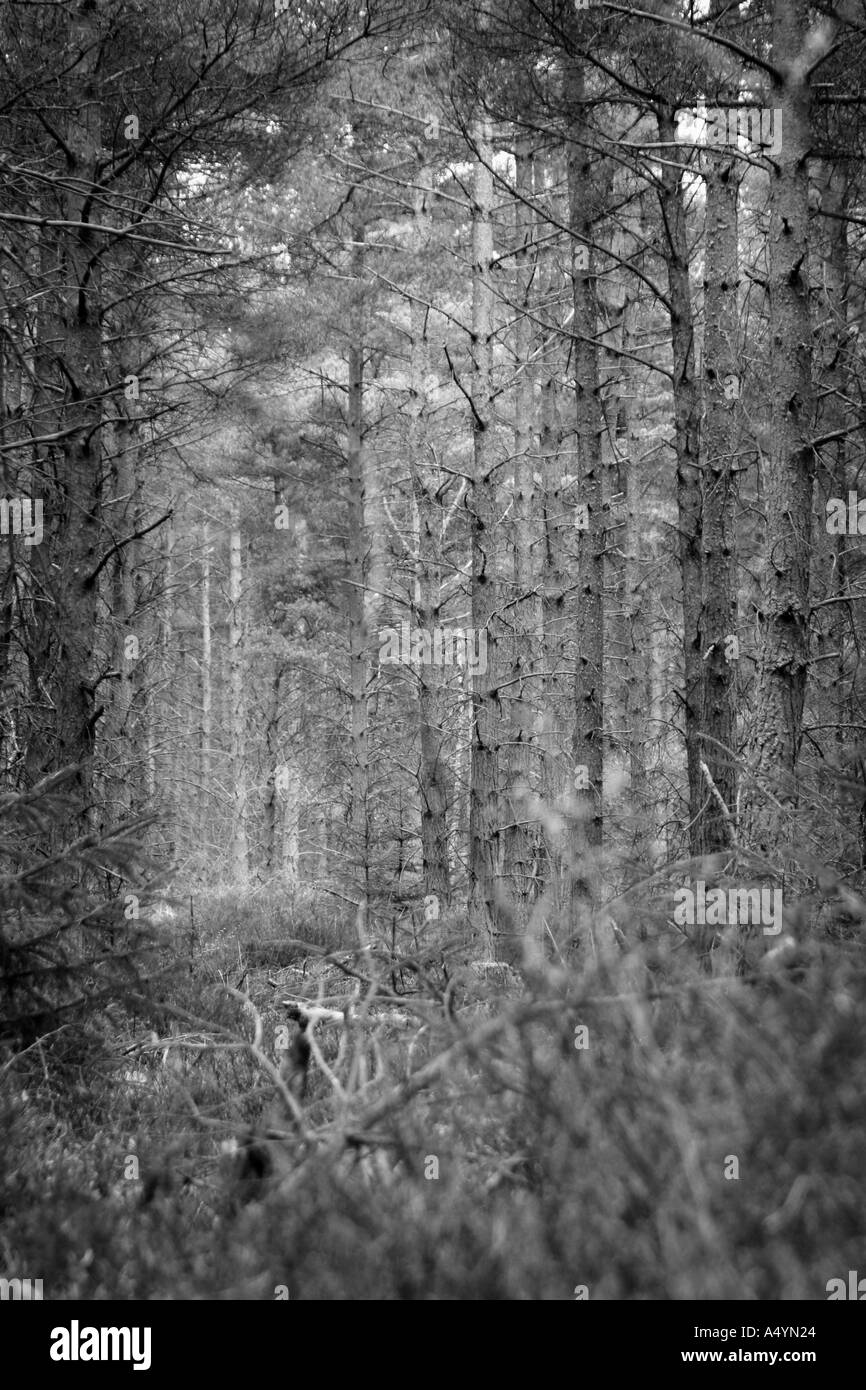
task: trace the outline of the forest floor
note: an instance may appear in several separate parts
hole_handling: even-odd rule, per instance
[[[161,1028],[106,1014],[100,1030],[64,1027],[4,1063],[0,1082],[2,1262],[44,1282],[45,1298],[120,1299],[823,1299],[827,1281],[857,1267],[864,1246],[866,1152],[866,974],[862,967],[861,924],[831,927],[778,966],[745,978],[708,972],[688,949],[669,952],[661,969],[657,943],[633,941],[627,949],[523,970],[486,971],[455,943],[397,970],[352,951],[339,924],[271,962],[248,922],[237,928],[237,902],[215,898],[199,909],[196,951],[172,978]],[[297,1095],[298,1023],[284,1001],[299,1009],[317,1009],[304,1099],[294,1108],[280,1090]],[[257,915],[257,937],[271,942],[273,925]]]

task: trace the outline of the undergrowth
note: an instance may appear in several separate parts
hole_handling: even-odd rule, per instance
[[[105,1049],[64,1056],[63,1031],[4,1059],[0,1096],[5,1142],[0,1160],[0,1248],[6,1273],[43,1279],[46,1298],[273,1298],[284,1289],[292,1299],[569,1299],[586,1291],[592,1299],[824,1299],[827,1281],[859,1266],[866,1232],[866,987],[860,915],[850,894],[844,931],[832,913],[779,955],[742,974],[711,969],[663,920],[618,916],[619,941],[600,923],[588,949],[501,974],[482,968],[441,929],[425,960],[398,974],[412,986],[394,993],[394,959],[352,951],[346,919],[320,923],[308,947],[256,964],[244,959],[244,943],[287,935],[298,941],[311,924],[229,900],[199,906],[200,947],[162,1005],[162,1018],[120,1021]],[[324,1016],[317,1024],[307,1089],[296,1124],[274,1081],[281,1043],[297,1034],[282,999],[349,1012],[348,1027]],[[268,1160],[250,1173],[250,1152]]]

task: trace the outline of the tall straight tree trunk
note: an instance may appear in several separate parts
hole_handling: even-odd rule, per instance
[[[472,558],[472,621],[476,636],[486,634],[487,671],[474,674],[472,690],[473,727],[470,782],[470,901],[473,926],[479,931],[489,959],[498,959],[503,918],[499,879],[501,869],[500,752],[501,705],[496,681],[499,589],[497,570],[496,499],[492,348],[494,328],[494,301],[491,279],[494,245],[492,216],[494,201],[490,124],[485,118],[476,122],[474,132],[476,148],[473,201],[472,391],[471,395],[474,471],[466,506],[470,514]]]
[[[809,226],[807,159],[810,143],[810,89],[802,52],[808,9],[805,0],[775,0],[773,19],[773,63],[785,75],[778,97],[782,131],[781,150],[771,161],[771,201],[768,258],[769,333],[772,362],[769,385],[770,441],[765,483],[767,526],[766,599],[758,616],[760,647],[751,731],[746,761],[751,774],[744,790],[746,839],[756,851],[772,857],[783,836],[783,821],[796,804],[796,767],[802,733],[802,719],[810,650],[809,621],[809,554],[815,458],[810,438],[814,424],[808,260]]]
[[[840,601],[847,592],[850,538],[827,531],[827,504],[830,498],[847,498],[849,405],[852,398],[850,380],[848,306],[850,287],[847,260],[847,224],[849,177],[845,167],[824,158],[813,162],[813,181],[820,207],[814,221],[818,251],[812,285],[815,324],[815,369],[818,391],[816,434],[823,441],[818,448],[814,489],[814,542],[810,591],[811,606],[817,610],[815,659],[811,689],[821,724],[830,715],[835,722],[835,762],[838,771],[844,765],[852,714],[852,678],[846,666],[845,647],[851,619],[850,606]],[[858,660],[853,684],[863,690],[862,662]],[[850,793],[839,785],[844,804]]]
[[[450,777],[446,753],[446,733],[443,725],[441,685],[438,668],[433,664],[420,667],[418,674],[418,706],[420,751],[419,786],[421,801],[421,840],[425,895],[434,895],[444,906],[450,899],[449,839],[448,816]],[[421,558],[420,565],[422,571],[420,612],[437,615],[437,610],[430,588],[429,561]],[[420,522],[420,536],[425,534],[425,525]]]
[[[229,608],[228,619],[231,768],[233,793],[231,851],[232,878],[235,886],[242,887],[247,884],[249,872],[249,858],[246,823],[247,785],[246,750],[246,704],[244,688],[243,616],[242,611],[242,536],[238,505],[234,503],[232,509],[229,564]]]
[[[27,680],[23,651],[27,644],[15,640],[21,614],[31,612],[31,605],[23,598],[28,587],[30,566],[21,563],[11,536],[4,539],[0,551],[2,578],[0,582],[0,691],[8,693],[1,696],[4,717],[0,721],[0,766],[7,771],[15,759],[17,748],[25,743],[21,726],[19,691],[26,692]],[[5,270],[5,279],[11,304],[0,308],[0,442],[4,460],[14,460],[13,446],[22,435],[22,380],[24,365],[24,350],[16,345],[25,341],[24,315],[14,302],[20,289],[12,267]],[[15,473],[16,490],[21,490],[21,483],[28,474],[17,467]],[[9,487],[8,463],[4,471],[4,482]],[[33,484],[30,480],[26,490],[33,496]]]
[[[556,361],[549,363],[541,390],[542,522],[541,567],[542,625],[544,662],[543,725],[540,740],[542,752],[542,792],[546,863],[546,892],[558,906],[565,899],[565,847],[563,809],[572,787],[571,748],[566,755],[565,744],[574,684],[568,680],[568,627],[566,607],[565,539],[569,526],[573,526],[573,508],[566,504],[562,461],[563,435],[559,405],[558,375],[562,366]]]
[[[684,676],[684,721],[687,775],[690,849],[693,854],[700,853],[699,821],[704,798],[701,773],[700,721],[703,674],[699,629],[702,588],[700,537],[701,522],[700,453],[700,395],[695,373],[693,308],[689,275],[689,260],[681,149],[677,144],[673,109],[665,105],[659,112],[659,139],[666,148],[661,171],[660,203],[666,247],[673,368],[674,423],[679,556],[682,589]]]
[[[155,802],[159,790],[165,797],[165,791],[176,771],[168,750],[171,740],[169,711],[172,717],[177,709],[177,701],[172,688],[177,680],[174,620],[175,568],[175,547],[176,537],[174,521],[171,517],[160,533],[159,582],[157,603],[156,636],[152,676],[148,684],[145,705],[145,743],[147,751],[147,794],[149,803]]]
[[[597,897],[598,857],[602,842],[604,671],[604,532],[602,443],[604,420],[600,393],[598,332],[599,328],[597,288],[590,244],[595,238],[600,212],[592,154],[583,116],[583,71],[575,64],[570,72],[570,136],[567,165],[570,223],[572,231],[571,265],[577,466],[578,601],[576,627],[575,709],[572,750],[574,764],[572,851],[573,891],[575,899],[593,903]]]
[[[55,388],[57,430],[65,435],[61,459],[46,463],[44,476],[56,478],[56,489],[45,510],[57,514],[54,545],[39,546],[39,562],[52,603],[43,606],[53,636],[41,644],[46,663],[41,675],[51,695],[48,737],[39,735],[37,757],[43,772],[78,763],[75,790],[86,808],[90,800],[96,727],[103,708],[96,675],[99,596],[98,571],[105,542],[102,517],[103,475],[102,407],[103,365],[102,357],[100,233],[90,230],[93,182],[102,151],[98,64],[99,56],[98,11],[81,0],[70,15],[69,44],[76,78],[77,98],[64,130],[70,174],[62,196],[65,225],[44,248],[49,279],[56,287],[56,320],[48,311],[42,324],[60,348],[42,345],[42,368]]]
[[[348,350],[347,422],[346,447],[348,489],[348,565],[347,606],[349,629],[351,747],[352,751],[351,808],[352,851],[355,868],[356,927],[360,948],[366,951],[368,944],[369,881],[370,863],[369,787],[369,722],[368,689],[369,645],[366,601],[368,547],[365,520],[365,473],[363,427],[364,354],[364,227],[357,222],[352,227],[352,270],[354,278],[351,339]]]
[[[147,608],[141,603],[147,572],[140,540],[135,537],[142,523],[140,404],[138,397],[138,377],[132,372],[144,324],[136,306],[123,315],[119,341],[112,358],[112,377],[116,377],[111,434],[113,448],[112,525],[128,539],[107,569],[104,604],[114,618],[111,663],[118,676],[112,684],[112,694],[101,730],[101,741],[116,743],[110,783],[106,774],[106,801],[119,818],[143,810],[145,750],[143,744],[141,710],[149,645]],[[130,278],[141,275],[144,257],[134,254],[127,259]]]
[[[201,711],[199,765],[200,797],[200,829],[204,843],[209,843],[211,829],[210,784],[211,762],[213,743],[213,676],[211,598],[211,549],[209,524],[205,520],[202,531],[201,586]]]
[[[436,472],[429,480],[425,452],[428,405],[427,386],[430,365],[427,338],[427,307],[414,297],[410,303],[410,357],[412,404],[408,434],[415,520],[415,605],[420,623],[426,628],[439,625],[442,538],[439,506],[435,499],[441,479]],[[450,899],[449,837],[448,816],[450,781],[443,716],[440,668],[432,663],[418,667],[417,678],[420,758],[418,779],[421,804],[421,839],[425,895],[435,896],[444,907]],[[434,197],[427,170],[419,171],[414,207],[417,252],[422,259],[429,254],[431,220],[428,202]]]
[[[643,857],[649,842],[647,822],[649,813],[646,759],[646,741],[650,726],[647,696],[649,652],[648,596],[644,584],[642,535],[646,510],[640,492],[641,476],[638,465],[641,437],[637,425],[638,386],[635,362],[626,356],[623,361],[625,388],[622,405],[625,427],[625,456],[626,524],[624,572],[624,601],[627,635],[625,689],[625,705],[628,736],[630,801],[634,820],[634,842],[639,858]],[[627,286],[622,312],[622,346],[627,355],[636,351],[637,303]]]
[[[726,849],[732,837],[719,798],[734,818],[737,792],[736,703],[737,646],[730,641],[737,638],[737,573],[736,566],[734,462],[737,445],[740,375],[738,312],[738,158],[710,151],[706,156],[706,166],[703,391],[705,406],[703,438],[704,461],[702,506],[703,596],[699,627],[704,679],[701,704],[702,754],[718,796],[711,789],[699,824],[701,853],[708,854]]]
[[[531,901],[537,891],[538,823],[530,814],[534,788],[536,713],[539,707],[540,617],[536,575],[535,473],[536,421],[534,344],[535,338],[531,317],[535,296],[533,291],[537,262],[534,240],[537,228],[531,205],[534,196],[533,159],[529,141],[521,136],[516,153],[515,256],[514,292],[516,320],[513,337],[517,383],[514,395],[514,492],[512,533],[513,539],[513,602],[509,610],[510,627],[509,660],[511,679],[509,704],[508,795],[504,851],[508,869],[511,902],[518,931],[525,932]]]
[[[451,883],[457,880],[469,859],[472,750],[474,721],[471,686],[473,678],[466,668],[458,668],[456,693],[457,707],[454,718],[454,766],[449,823],[449,864]]]
[[[561,273],[552,245],[542,239],[538,259],[539,290],[537,315],[543,326],[538,368],[539,394],[538,580],[540,599],[540,652],[541,686],[537,694],[540,706],[538,738],[542,822],[541,866],[545,903],[559,912],[567,897],[565,801],[573,785],[570,745],[567,741],[573,697],[573,663],[568,662],[569,624],[566,602],[566,537],[573,533],[573,508],[566,503],[572,479],[566,479],[563,466],[564,438],[560,402],[565,365],[570,345],[565,346],[559,306]],[[552,211],[561,223],[567,214],[567,179],[564,196],[559,194],[562,151],[557,151],[554,165],[540,153],[535,159],[535,205]]]
[[[264,865],[266,877],[270,878],[275,874],[280,858],[278,823],[282,821],[282,811],[278,811],[281,795],[285,794],[287,782],[287,768],[281,759],[281,742],[279,734],[281,707],[281,686],[282,670],[277,662],[272,678],[265,731],[266,767],[264,810]]]
[[[290,890],[295,888],[299,882],[300,862],[300,824],[301,802],[301,782],[300,771],[292,759],[286,765],[282,802],[281,843],[281,871],[284,882]]]

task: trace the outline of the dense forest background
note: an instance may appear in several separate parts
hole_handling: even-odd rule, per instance
[[[0,1116],[0,1272],[43,1281],[45,1298],[818,1299],[863,1258],[866,1152],[866,683],[864,303],[866,4],[767,0],[368,0],[7,0],[0,16]]]

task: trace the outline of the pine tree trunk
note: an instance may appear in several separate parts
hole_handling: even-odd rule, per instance
[[[644,581],[642,534],[645,528],[645,502],[640,494],[641,474],[638,465],[640,437],[636,419],[636,406],[639,399],[635,365],[627,356],[621,366],[626,381],[623,402],[626,464],[624,471],[626,498],[626,521],[624,575],[624,605],[626,616],[625,704],[628,739],[630,801],[634,820],[634,843],[638,858],[642,859],[648,848],[647,822],[649,807],[649,794],[646,764],[646,742],[649,729],[647,693],[649,678],[648,652],[650,647],[648,606],[650,601]],[[636,299],[628,295],[622,309],[622,342],[625,353],[634,353],[636,344],[634,327],[637,311]]]
[[[246,704],[244,690],[243,618],[242,613],[242,536],[238,506],[234,504],[230,535],[229,576],[229,608],[228,619],[231,764],[233,793],[231,849],[232,881],[237,888],[246,886],[249,874],[249,859],[246,824],[247,780],[246,755]]]
[[[211,549],[209,524],[205,520],[202,533],[201,584],[201,715],[199,761],[200,799],[200,831],[204,845],[210,844],[211,824],[210,804],[211,786],[211,761],[213,742],[213,685],[211,595]]]
[[[352,759],[351,806],[352,855],[355,869],[356,928],[360,947],[367,950],[368,935],[370,844],[369,804],[369,731],[368,686],[369,646],[365,597],[367,581],[367,531],[365,523],[365,473],[363,437],[363,390],[364,386],[363,299],[364,229],[356,224],[353,228],[352,266],[354,277],[353,337],[348,350],[347,426],[346,445],[348,489],[348,564],[347,609],[349,625],[350,709]]]
[[[565,343],[559,313],[553,308],[539,309],[544,325],[545,349],[540,360],[540,530],[541,662],[544,683],[539,697],[542,709],[540,734],[543,855],[542,870],[546,903],[560,911],[571,894],[566,871],[567,843],[565,811],[573,784],[570,733],[573,709],[573,662],[570,658],[570,610],[567,600],[567,542],[574,533],[573,480],[563,461],[566,451],[563,424],[563,380],[571,345]],[[536,163],[536,202],[547,207],[561,223],[568,212],[557,203],[567,203],[567,180],[564,200],[559,198],[560,172],[539,158]],[[557,304],[561,291],[561,270],[549,243],[540,249],[541,304]]]
[[[87,227],[93,209],[91,189],[102,153],[101,111],[97,65],[100,50],[97,12],[81,4],[69,19],[70,52],[75,55],[76,102],[66,121],[65,138],[70,160],[70,177],[61,196],[67,226],[43,240],[44,264],[49,283],[56,285],[56,319],[48,309],[42,326],[54,343],[42,342],[40,371],[58,390],[48,398],[62,401],[56,412],[56,429],[65,433],[59,467],[45,459],[43,477],[58,477],[55,496],[47,498],[46,512],[57,516],[53,545],[38,546],[38,562],[50,602],[44,606],[49,631],[42,640],[42,674],[53,703],[46,717],[51,726],[38,736],[37,758],[44,773],[72,764],[80,766],[73,787],[83,806],[90,804],[96,727],[103,708],[95,677],[99,608],[98,568],[107,547],[102,520],[103,448],[101,285],[100,235]]]
[[[295,888],[299,880],[300,847],[301,778],[298,767],[291,760],[286,764],[285,788],[282,799],[281,850],[281,869],[283,880],[291,891]]]
[[[439,624],[440,612],[442,535],[439,505],[435,499],[441,479],[437,470],[431,478],[425,454],[429,357],[426,334],[428,310],[417,298],[410,305],[412,407],[409,428],[409,452],[415,521],[415,605],[419,623],[427,629]],[[425,896],[435,896],[443,907],[450,899],[449,842],[448,811],[451,788],[444,727],[441,676],[438,666],[423,663],[417,671],[418,713],[420,756],[418,779],[421,805],[421,839]],[[421,258],[429,251],[430,237],[429,201],[433,196],[426,170],[420,170],[414,208],[417,250]]]
[[[475,160],[473,210],[472,389],[471,393],[474,454],[474,473],[467,501],[472,537],[472,623],[476,634],[486,634],[487,670],[474,675],[472,682],[473,733],[470,784],[470,900],[473,925],[480,934],[487,959],[498,959],[503,918],[500,888],[502,818],[500,812],[500,733],[502,713],[496,679],[499,588],[497,572],[496,495],[492,366],[494,303],[491,279],[494,250],[492,216],[494,200],[490,124],[486,119],[475,123],[475,142],[479,157]]]
[[[783,834],[783,822],[797,804],[796,768],[802,733],[802,716],[810,654],[809,613],[809,552],[815,460],[810,438],[814,423],[808,266],[809,228],[807,157],[810,141],[810,91],[800,59],[808,9],[805,0],[774,0],[773,62],[786,75],[778,98],[782,131],[781,150],[772,160],[768,287],[772,363],[770,373],[770,434],[765,486],[768,558],[765,601],[759,616],[760,654],[746,764],[751,774],[744,788],[746,842],[761,854],[773,857]]]
[[[535,456],[537,442],[534,349],[536,337],[531,319],[537,258],[533,245],[537,229],[531,205],[534,196],[533,161],[529,140],[520,139],[516,155],[515,246],[520,249],[515,258],[515,311],[514,348],[517,383],[514,395],[514,492],[512,533],[514,596],[509,612],[509,713],[508,786],[504,850],[516,930],[522,935],[526,929],[531,901],[536,896],[539,825],[531,815],[535,783],[537,711],[539,707],[540,613],[536,591]]]
[[[720,799],[734,820],[737,794],[736,691],[738,644],[734,466],[738,437],[738,403],[740,395],[738,221],[739,160],[726,154],[708,153],[706,167],[703,390],[705,403],[703,493],[703,599],[700,620],[700,649],[703,665],[701,751],[716,790],[705,787],[706,806],[699,824],[701,853],[708,854],[724,850],[731,843],[731,832]]]
[[[597,899],[598,856],[602,843],[604,672],[604,530],[602,441],[604,425],[600,394],[598,350],[598,300],[590,242],[594,239],[599,212],[588,134],[583,127],[583,78],[577,65],[570,76],[571,138],[568,153],[568,180],[570,223],[574,237],[571,250],[573,359],[576,391],[578,590],[576,638],[575,710],[572,749],[574,781],[571,848],[574,900],[594,904]]]
[[[279,825],[282,820],[281,799],[285,792],[287,781],[287,765],[282,761],[279,731],[281,708],[281,672],[278,666],[272,677],[265,733],[266,765],[263,844],[265,876],[269,880],[276,874],[281,854]]]
[[[688,796],[690,850],[694,855],[700,853],[699,821],[704,798],[700,766],[700,710],[703,675],[699,629],[702,588],[700,538],[701,516],[700,475],[700,394],[695,374],[693,309],[689,276],[689,255],[683,187],[682,156],[676,141],[676,129],[671,108],[663,107],[659,115],[659,140],[667,146],[661,169],[660,202],[666,243],[673,365],[674,423],[679,555],[682,589],[684,676],[683,700]]]
[[[572,785],[570,746],[566,754],[564,733],[568,726],[573,682],[568,682],[568,626],[565,597],[565,539],[569,524],[573,525],[573,509],[566,506],[562,463],[563,433],[560,418],[556,370],[541,386],[541,439],[543,506],[543,526],[541,580],[544,664],[543,725],[540,741],[542,752],[542,797],[545,815],[546,891],[556,905],[562,905],[566,896],[565,873],[564,800],[569,796]]]

